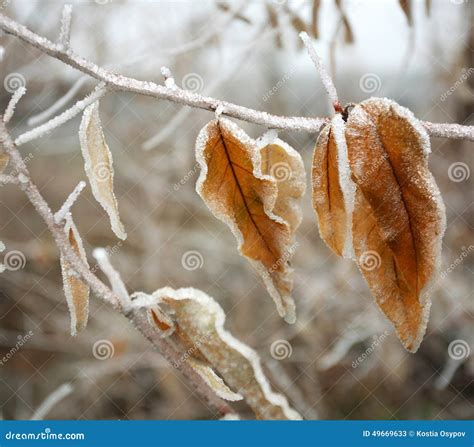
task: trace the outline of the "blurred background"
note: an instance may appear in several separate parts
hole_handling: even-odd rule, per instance
[[[281,390],[306,418],[337,419],[466,419],[474,417],[473,304],[472,294],[473,246],[472,142],[433,139],[430,164],[446,205],[448,226],[444,237],[442,266],[436,284],[428,329],[420,350],[414,355],[405,351],[372,298],[354,263],[335,257],[320,239],[308,186],[304,201],[304,220],[297,234],[299,246],[293,261],[298,322],[291,326],[280,319],[258,276],[236,250],[234,237],[225,225],[213,217],[194,190],[199,173],[194,158],[194,141],[201,127],[213,117],[211,113],[133,94],[111,93],[101,100],[101,118],[114,159],[115,188],[128,239],[122,242],[113,236],[106,215],[87,187],[72,210],[85,245],[92,269],[101,275],[91,255],[93,247],[106,247],[130,291],[152,291],[163,286],[200,288],[215,298],[227,312],[227,329],[259,352],[274,388]],[[184,88],[278,115],[325,116],[330,114],[326,93],[297,35],[306,29],[332,74],[342,103],[358,102],[371,96],[386,96],[411,109],[420,120],[474,124],[474,1],[462,0],[402,1],[392,0],[252,1],[140,1],[100,0],[69,2],[74,5],[71,46],[78,54],[116,71],[139,79],[163,82],[159,67],[169,66],[177,83]],[[0,258],[14,252],[21,262],[0,274],[0,417],[7,419],[49,418],[66,419],[207,419],[216,417],[194,392],[191,386],[120,316],[92,296],[88,329],[74,338],[69,335],[69,317],[62,288],[58,252],[45,226],[16,186],[7,185],[0,190],[0,237],[6,247]],[[15,137],[45,121],[91,92],[98,83],[12,37],[1,35],[0,104],[4,110],[13,91],[22,84],[28,87],[10,126]],[[53,208],[58,209],[77,183],[85,178],[78,136],[80,115],[66,125],[20,148],[35,181]],[[3,0],[0,11],[50,39],[57,39],[63,1]],[[308,172],[317,135],[284,131],[279,135],[302,154]],[[238,122],[255,139],[268,129]],[[99,342],[108,346],[106,355],[96,355]],[[274,353],[276,342],[285,345],[284,355]],[[253,417],[243,406],[243,417]]]

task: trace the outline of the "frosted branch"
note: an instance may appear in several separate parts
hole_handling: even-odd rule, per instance
[[[112,287],[113,292],[120,298],[122,307],[127,311],[131,308],[132,303],[129,295],[125,285],[122,280],[120,275],[115,269],[110,262],[107,251],[103,248],[98,248],[94,249],[93,254],[101,269],[107,277]]]
[[[13,116],[15,109],[16,106],[22,97],[26,92],[26,88],[23,86],[24,87],[19,87],[13,94],[10,100],[3,116],[3,122],[6,124],[10,121]]]
[[[60,33],[58,40],[58,44],[65,50],[69,49],[70,41],[71,28],[72,14],[72,4],[65,4],[63,8],[62,13]]]
[[[41,420],[61,401],[73,392],[73,386],[69,383],[63,384],[49,395],[41,404],[36,410],[31,417],[30,420]]]
[[[65,95],[61,97],[54,103],[48,108],[42,112],[29,118],[27,122],[28,126],[35,126],[45,121],[55,114],[61,109],[70,101],[72,100],[89,78],[88,76],[81,76],[72,86]]]
[[[164,66],[161,68],[161,72],[164,78],[165,82],[165,86],[169,88],[176,88],[175,80],[174,79],[169,68]]]
[[[41,404],[36,410],[31,417],[30,420],[35,421],[39,421],[43,419],[55,406],[65,398],[71,394],[74,390],[73,386],[69,383],[63,383],[60,387],[53,391]]]
[[[91,94],[76,103],[70,108],[65,111],[61,114],[56,116],[45,123],[19,136],[15,141],[15,146],[20,146],[30,141],[44,136],[73,118],[84,110],[88,106],[104,96],[108,91],[102,82]]]
[[[322,61],[311,42],[310,38],[306,32],[301,32],[299,35],[303,42],[307,50],[309,55],[319,74],[322,82],[327,92],[333,106],[334,110],[338,113],[342,112],[343,109],[339,101],[336,89],[334,84]]]
[[[97,79],[118,90],[132,92],[174,102],[192,107],[213,111],[221,104],[225,109],[225,115],[231,117],[256,124],[263,125],[270,128],[317,133],[329,119],[324,117],[293,117],[274,115],[213,98],[204,96],[178,88],[170,88],[148,81],[142,81],[111,72],[77,55],[71,51],[65,52],[57,45],[45,38],[34,33],[24,26],[5,16],[0,13],[0,26],[6,33],[14,35],[30,45],[76,69]],[[466,139],[474,141],[474,126],[463,126],[456,124],[438,124],[420,121],[432,136],[457,139]],[[19,144],[27,142],[20,138]]]
[[[11,184],[18,184],[19,182],[18,178],[10,175],[6,175],[0,174],[0,185]]]
[[[78,184],[68,197],[64,203],[59,210],[55,213],[54,218],[55,223],[58,224],[63,221],[68,213],[69,213],[72,206],[86,185],[85,181],[80,181]]]

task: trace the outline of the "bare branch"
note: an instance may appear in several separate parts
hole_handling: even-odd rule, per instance
[[[69,395],[73,392],[73,386],[69,383],[64,383],[49,395],[41,404],[35,411],[29,420],[42,420],[58,403]]]
[[[45,123],[35,128],[20,135],[15,141],[15,146],[20,146],[28,142],[41,137],[47,134],[56,128],[62,125],[80,113],[87,107],[102,97],[108,92],[106,88],[101,82],[92,93],[76,103],[71,107],[59,115],[54,117]]]
[[[63,221],[68,213],[69,213],[72,206],[77,199],[79,195],[86,185],[85,181],[80,181],[73,191],[68,197],[59,210],[55,213],[54,218],[55,223],[59,224]]]
[[[343,110],[342,105],[340,104],[335,86],[322,61],[311,42],[310,38],[306,32],[301,32],[299,35],[303,42],[313,63],[318,71],[321,79],[331,101],[333,107],[336,113],[341,113]]]
[[[60,33],[58,40],[58,44],[65,50],[69,49],[70,41],[71,28],[72,14],[72,4],[65,4],[63,8],[62,13]]]
[[[84,75],[79,78],[71,87],[66,94],[61,97],[54,103],[52,105],[42,112],[29,118],[27,122],[28,126],[35,126],[43,122],[52,116],[67,104],[74,97],[89,78],[89,77]]]
[[[170,88],[148,81],[142,81],[111,72],[77,55],[70,50],[66,52],[58,45],[45,38],[34,33],[24,26],[5,16],[0,13],[0,26],[6,33],[11,34],[51,56],[82,72],[102,81],[118,90],[127,91],[170,101],[214,112],[220,104],[224,107],[227,116],[272,128],[317,133],[329,119],[321,117],[291,117],[274,115],[213,98],[207,97],[178,88]],[[437,137],[474,140],[474,126],[463,126],[456,124],[438,124],[420,121],[430,134]]]
[[[13,94],[10,100],[3,116],[3,122],[6,124],[10,121],[13,116],[15,109],[16,106],[20,100],[26,92],[26,88],[24,87],[19,87]]]

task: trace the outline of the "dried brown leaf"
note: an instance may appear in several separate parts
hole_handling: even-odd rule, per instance
[[[87,326],[89,302],[89,286],[76,275],[67,259],[62,254],[60,260],[64,289],[70,315],[71,319],[71,335],[75,335]],[[70,215],[66,217],[65,231],[73,250],[82,260],[88,266],[87,258],[83,246],[82,240],[74,223]]]
[[[200,290],[192,288],[173,289],[169,287],[165,287],[156,291],[151,295],[139,293],[135,295],[134,306],[141,308],[149,308],[157,305],[172,314],[177,331],[173,335],[182,343],[186,353],[186,358],[190,357],[210,367],[221,377],[232,392],[240,394],[255,413],[258,419],[301,419],[300,415],[290,407],[285,397],[272,391],[269,383],[263,372],[259,356],[253,349],[238,340],[224,329],[225,319],[224,311],[215,300]]]
[[[112,229],[119,239],[126,239],[127,236],[119,215],[118,204],[114,193],[113,182],[114,173],[112,155],[107,144],[103,133],[99,115],[99,102],[97,101],[86,108],[84,111],[79,133],[81,149],[85,164],[85,171],[87,175],[95,198],[108,214]]]
[[[289,322],[295,322],[294,302],[291,296],[292,286],[292,270],[289,263],[294,251],[294,231],[299,219],[291,208],[294,204],[294,197],[285,197],[285,186],[292,190],[297,180],[283,183],[280,191],[278,181],[274,176],[262,174],[262,161],[260,151],[256,143],[231,121],[226,119],[212,120],[201,131],[196,142],[196,157],[200,165],[201,170],[196,189],[214,215],[228,225],[237,239],[239,250],[258,271],[275,303],[279,314]],[[286,158],[294,164],[296,159],[294,153],[287,153]],[[288,146],[277,145],[284,151]],[[296,176],[299,171],[291,173]],[[278,216],[277,210],[283,214]]]
[[[438,188],[428,168],[427,157],[431,150],[427,133],[410,111],[387,99],[372,98],[356,106],[350,113],[346,127],[346,137],[352,176],[357,188],[353,217],[353,242],[356,259],[378,305],[395,326],[398,336],[408,351],[415,352],[418,348],[425,331],[429,313],[430,301],[425,291],[439,264],[442,237],[445,227],[445,210]]]
[[[192,358],[187,359],[187,361],[190,366],[197,372],[208,386],[221,398],[228,401],[238,401],[244,399],[241,395],[233,392],[215,372],[210,366],[203,362]]]
[[[291,147],[285,142],[277,138],[272,142],[264,147],[260,150],[261,158],[262,174],[274,177],[277,182],[278,190],[277,197],[273,211],[277,215],[284,219],[290,226],[291,229],[294,233],[302,221],[302,214],[301,201],[306,189],[306,177],[303,161],[299,153]]]
[[[350,177],[347,149],[344,132],[345,124],[340,114],[336,114],[329,124],[324,127],[318,138],[313,156],[312,177],[313,206],[317,214],[320,234],[325,243],[339,256],[352,258],[352,226],[351,219],[355,189]]]

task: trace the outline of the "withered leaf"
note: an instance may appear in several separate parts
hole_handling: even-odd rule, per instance
[[[64,289],[71,320],[71,335],[75,335],[87,326],[89,302],[89,286],[76,275],[67,259],[61,254],[60,260],[62,275]],[[71,216],[67,215],[64,229],[74,252],[82,259],[84,263],[88,266],[88,262],[83,245],[82,240],[74,223]]]
[[[186,360],[190,366],[196,371],[210,388],[221,398],[228,401],[238,401],[244,399],[241,395],[230,390],[221,378],[215,372],[209,365],[197,359],[190,358]]]
[[[260,150],[262,173],[273,177],[277,180],[278,191],[276,200],[273,211],[277,216],[282,218],[289,224],[292,231],[295,232],[302,220],[302,208],[301,201],[306,189],[306,176],[303,161],[300,154],[285,142],[277,138],[265,146]]]
[[[294,230],[299,222],[298,211],[295,211],[295,198],[289,195],[299,195],[297,184],[302,180],[294,178],[300,175],[298,166],[296,173],[292,171],[291,163],[297,164],[295,154],[286,151],[288,146],[274,145],[276,157],[283,157],[286,161],[277,166],[277,161],[273,166],[273,157],[267,155],[274,151],[270,148],[262,150],[267,160],[271,175],[265,175],[262,171],[262,157],[257,144],[230,120],[220,118],[209,123],[201,130],[196,143],[196,157],[201,169],[196,189],[214,215],[228,225],[237,239],[239,250],[258,271],[275,303],[279,314],[291,323],[295,321],[294,303],[291,296],[292,286],[292,270],[289,263],[294,251]],[[276,177],[278,168],[285,169],[290,177],[279,183]]]
[[[378,305],[395,326],[398,336],[408,351],[415,352],[418,348],[425,331],[429,313],[430,301],[425,291],[439,264],[442,237],[445,227],[445,208],[435,181],[428,168],[427,158],[430,151],[429,139],[425,130],[409,110],[388,99],[372,98],[356,106],[349,115],[346,127],[346,137],[352,177],[357,187],[353,218],[353,242],[356,259]]]
[[[126,239],[127,235],[119,216],[118,205],[114,192],[113,183],[113,176],[114,176],[112,155],[107,144],[103,133],[99,115],[99,103],[98,101],[88,106],[84,111],[79,132],[81,149],[85,164],[85,171],[87,175],[95,198],[108,214],[112,229],[119,239]]]
[[[269,382],[264,374],[258,354],[251,348],[238,340],[224,328],[225,320],[225,313],[216,301],[202,291],[192,288],[173,289],[169,287],[165,287],[156,291],[151,295],[140,293],[135,294],[134,305],[139,308],[161,307],[172,315],[177,329],[172,336],[182,343],[184,351],[194,360],[198,360],[200,365],[206,365],[214,370],[224,381],[231,391],[242,396],[255,413],[258,419],[301,419],[300,415],[290,407],[285,397],[272,391]]]
[[[317,214],[320,234],[325,243],[339,256],[349,258],[353,257],[352,242],[352,216],[355,188],[350,178],[350,173],[345,135],[345,124],[340,114],[336,114],[328,125],[324,127],[319,135],[314,152],[312,170],[312,188],[313,206]]]

